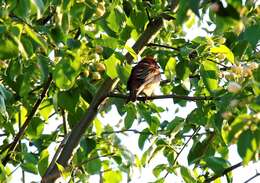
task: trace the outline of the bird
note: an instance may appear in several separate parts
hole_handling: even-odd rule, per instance
[[[152,95],[155,89],[159,86],[161,78],[160,69],[160,68],[156,61],[153,57],[149,56],[148,56],[144,58],[135,66],[134,66],[132,70],[129,78],[127,84],[127,88],[130,92],[128,103],[130,101],[134,102],[135,101],[136,101],[138,95],[142,93],[143,94],[147,97]]]

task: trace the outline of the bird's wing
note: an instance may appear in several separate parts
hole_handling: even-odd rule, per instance
[[[145,86],[153,82],[155,82],[155,78],[159,76],[160,74],[160,73],[159,69],[152,66],[147,66],[149,67],[145,66],[147,67],[141,67],[137,69],[136,75],[138,80],[142,83],[138,89],[137,94],[138,95],[143,90]]]
[[[139,80],[143,82],[141,83],[146,83],[146,84],[152,81],[154,77],[158,76],[159,74],[160,76],[160,70],[153,66],[146,66],[144,67],[138,67],[138,69],[136,69],[136,76],[137,80]]]

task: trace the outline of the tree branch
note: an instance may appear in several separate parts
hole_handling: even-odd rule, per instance
[[[64,115],[66,115],[64,110],[62,108],[61,110],[62,117],[63,127],[65,137],[67,134],[67,127],[66,116]]]
[[[218,65],[222,66],[223,68],[227,70],[231,68],[227,66],[212,59],[208,58],[206,60],[210,61],[217,64]]]
[[[215,180],[216,179],[223,176],[237,168],[241,166],[242,166],[242,162],[240,162],[232,166],[225,169],[221,174],[217,174],[205,180],[205,183],[208,183]]]
[[[24,135],[25,131],[27,128],[29,124],[36,112],[41,103],[45,96],[48,90],[50,85],[51,85],[52,79],[51,75],[50,75],[47,80],[43,88],[42,92],[40,96],[37,100],[32,108],[32,109],[25,121],[21,127],[18,133],[15,137],[12,143],[8,146],[7,153],[5,157],[2,162],[4,166],[5,166],[10,159],[10,157],[12,153],[15,149],[19,141],[22,137]],[[1,154],[5,152],[6,150],[6,149],[1,151]]]
[[[256,174],[244,182],[244,183],[248,183],[252,180],[259,176],[260,176],[260,174],[256,169]]]
[[[141,134],[154,135],[152,132],[138,131],[140,130],[132,129],[121,129],[123,130],[108,131],[104,131],[100,134],[101,136],[106,135],[112,134],[127,133],[129,132],[137,134]],[[206,135],[211,133],[213,132],[205,132],[201,133],[196,133],[195,135],[189,134],[191,135],[182,135],[183,138],[188,138],[189,136],[189,138],[193,136],[193,137],[196,136]],[[168,134],[163,132],[170,132],[166,130],[159,130],[156,132],[160,132],[163,134],[157,134],[160,135],[170,135]],[[98,135],[94,132],[94,133],[89,134],[86,136],[90,137]]]
[[[107,78],[103,83],[93,98],[91,103],[85,116],[81,121],[76,124],[72,130],[67,142],[64,147],[57,161],[60,164],[64,167],[67,167],[68,163],[73,151],[78,145],[81,137],[85,132],[95,118],[98,112],[99,107],[104,101],[107,97],[110,92],[114,89],[119,80],[118,78],[116,79]],[[137,53],[141,52],[145,46],[150,40],[159,30],[163,25],[163,20],[160,16],[160,18],[156,18],[149,23],[144,31],[133,46],[133,50]],[[59,176],[60,178],[60,173],[57,166],[49,167],[48,174],[44,175],[42,179],[42,183],[50,183],[54,182]],[[131,64],[133,58],[130,53],[126,53],[125,57],[128,63]],[[44,182],[44,179],[49,180]],[[49,176],[52,179],[48,179]]]
[[[45,173],[46,174],[50,173],[47,171],[50,171],[55,165],[57,159],[60,153],[64,146],[64,145],[66,142],[69,136],[67,133],[65,136],[58,147],[58,148],[55,153],[49,166],[50,168],[51,166],[51,169],[47,169]]]
[[[178,158],[185,148],[190,141],[197,133],[200,129],[200,127],[197,127],[193,133],[189,138],[186,143],[185,143],[181,149],[177,154],[174,160],[173,161],[173,167],[176,162]],[[164,179],[168,176],[169,172],[169,171],[165,174]]]
[[[169,95],[160,95],[144,97],[145,96],[139,96],[138,95],[137,100],[142,101],[148,100],[161,99],[170,99],[168,98],[175,99],[181,99],[190,101],[207,100],[215,100],[219,98],[215,98],[211,96],[184,96],[172,94]],[[128,95],[122,94],[112,93],[108,93],[108,97],[121,98],[126,100],[130,97]]]
[[[163,45],[155,43],[148,43],[147,46],[150,47],[160,47],[170,49],[177,50],[175,51],[180,51],[180,48],[176,47],[169,46],[167,45]]]
[[[88,159],[80,163],[78,166],[79,167],[91,161],[101,158],[106,157],[110,157],[116,154],[114,153],[109,153],[104,155],[98,156],[96,156]]]
[[[178,47],[174,47],[167,45],[163,45],[155,43],[148,43],[147,46],[154,47],[160,47],[164,48],[171,49],[178,51],[180,51],[180,48]],[[208,58],[206,60],[210,61],[219,65],[223,67],[225,70],[229,69],[231,68],[227,66],[212,59]]]

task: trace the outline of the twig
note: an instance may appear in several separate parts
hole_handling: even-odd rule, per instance
[[[171,49],[178,51],[180,51],[180,48],[176,47],[169,46],[167,45],[163,45],[155,43],[149,43],[145,46],[149,46],[152,47],[152,46],[156,47],[160,47],[164,48]]]
[[[152,20],[150,16],[149,12],[147,8],[145,8],[145,9],[147,16],[147,17],[150,22]]]
[[[42,92],[40,96],[37,100],[32,108],[32,109],[25,121],[21,127],[21,128],[18,133],[15,137],[12,143],[8,147],[8,151],[6,156],[3,160],[2,162],[4,166],[5,166],[10,159],[10,157],[12,153],[15,149],[17,145],[17,144],[24,134],[29,124],[36,112],[41,103],[45,96],[52,81],[52,79],[51,75],[50,75],[47,80],[43,88]],[[2,154],[5,150],[5,149],[1,151]]]
[[[65,112],[62,108],[61,110],[62,117],[63,125],[64,134],[66,137],[67,133],[67,124],[66,119]]]
[[[19,111],[18,114],[18,120],[19,129],[20,131],[22,125],[21,122],[22,124],[21,117],[21,111]],[[22,183],[25,183],[25,172],[22,168],[22,177],[21,180],[22,178]],[[23,152],[23,149],[21,143],[21,138],[19,141],[19,146],[22,152]],[[24,160],[22,160],[22,163],[24,163]]]
[[[180,48],[178,47],[173,47],[168,45],[164,45],[153,43],[148,43],[147,46],[151,46],[152,48],[152,46],[156,47],[160,47],[164,48],[171,49],[178,51],[180,51]],[[208,58],[207,59],[207,60],[217,64],[225,68],[225,69],[229,69],[231,68],[227,66],[212,59]]]
[[[69,134],[67,134],[62,141],[58,147],[58,148],[55,153],[49,166],[49,167],[53,168],[56,164],[56,161],[60,153],[63,148],[65,143],[66,143],[69,136]],[[46,174],[50,173],[48,171],[51,169],[47,169],[45,173]],[[44,182],[48,180],[44,180],[43,178],[42,182]]]
[[[132,132],[138,134],[153,134],[151,132],[147,132],[139,131],[135,129],[126,129],[124,130],[110,131],[105,131],[101,133],[101,136],[108,134],[115,134],[119,133]],[[96,134],[97,133],[92,133],[87,136],[95,136]]]
[[[88,159],[80,163],[77,167],[79,167],[91,161],[101,158],[106,157],[112,156],[116,153],[110,153],[108,154],[103,155],[99,156],[96,156]]]
[[[86,23],[86,21],[84,24],[85,26],[88,25],[95,23],[105,18],[108,14],[109,13],[105,13],[105,14],[99,17],[98,17],[95,19],[91,21]],[[78,39],[81,33],[81,32],[80,28],[78,28],[76,33],[75,34],[74,39]]]
[[[219,99],[211,96],[186,96],[171,94],[169,95],[162,95],[150,96],[146,97],[140,96],[137,97],[137,100],[142,101],[148,100],[161,99],[170,99],[168,98],[177,99],[181,99],[191,101],[208,100],[214,100]],[[109,97],[113,97],[117,98],[128,99],[129,97],[128,95],[122,94],[113,93],[109,93],[108,96]]]
[[[225,68],[225,69],[229,69],[231,68],[227,66],[212,59],[208,58],[206,60],[210,61],[217,64],[218,65],[219,65]]]
[[[260,174],[256,169],[256,174],[244,182],[244,183],[248,183],[252,180],[259,176],[260,176]]]
[[[185,143],[181,149],[177,154],[172,164],[173,164],[173,167],[176,162],[178,158],[187,145],[190,141],[197,133],[200,129],[200,127],[197,127],[193,133],[189,138],[186,143]],[[164,179],[168,176],[169,172],[169,171],[165,174]]]
[[[242,162],[240,162],[232,166],[225,169],[221,174],[217,174],[207,179],[206,179],[204,183],[208,183],[215,180],[216,179],[223,176],[237,168],[241,166],[242,166]]]

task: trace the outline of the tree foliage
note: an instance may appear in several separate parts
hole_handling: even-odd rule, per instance
[[[60,176],[68,179],[72,182],[80,181],[86,183],[91,175],[99,174],[104,182],[119,183],[126,177],[130,182],[134,168],[144,168],[158,153],[168,160],[154,167],[153,172],[155,182],[163,182],[169,174],[181,176],[185,182],[208,182],[224,175],[228,182],[232,182],[232,169],[259,160],[260,150],[260,59],[259,49],[260,29],[260,9],[253,0],[228,0],[224,1],[184,0],[175,1],[157,0],[146,1],[136,0],[106,0],[102,1],[92,0],[33,0],[22,0],[18,1],[0,0],[0,116],[1,148],[0,181],[7,181],[12,175],[11,165],[19,167],[23,170],[43,177],[43,182],[51,182]],[[133,62],[147,55],[152,55],[156,57],[161,68],[164,78],[160,86],[161,95],[148,98],[138,97],[139,101],[126,103],[127,95],[126,85]],[[195,102],[196,107],[184,118],[176,111],[171,120],[162,120],[162,115],[167,109],[155,104],[153,100],[166,98],[180,108],[189,106],[189,101]],[[136,143],[143,152],[142,156],[138,157],[122,143],[122,134],[133,133],[140,137]],[[116,108],[124,121],[115,126],[103,124],[96,115],[105,115],[108,120],[113,120],[112,108]],[[208,36],[198,36],[191,40],[185,39],[186,32],[195,25],[204,26]],[[230,160],[229,147],[235,143],[242,162],[232,166]],[[189,143],[190,148],[187,156],[188,166],[177,160]],[[54,144],[56,153],[52,155]],[[132,48],[131,42],[136,42]]]

